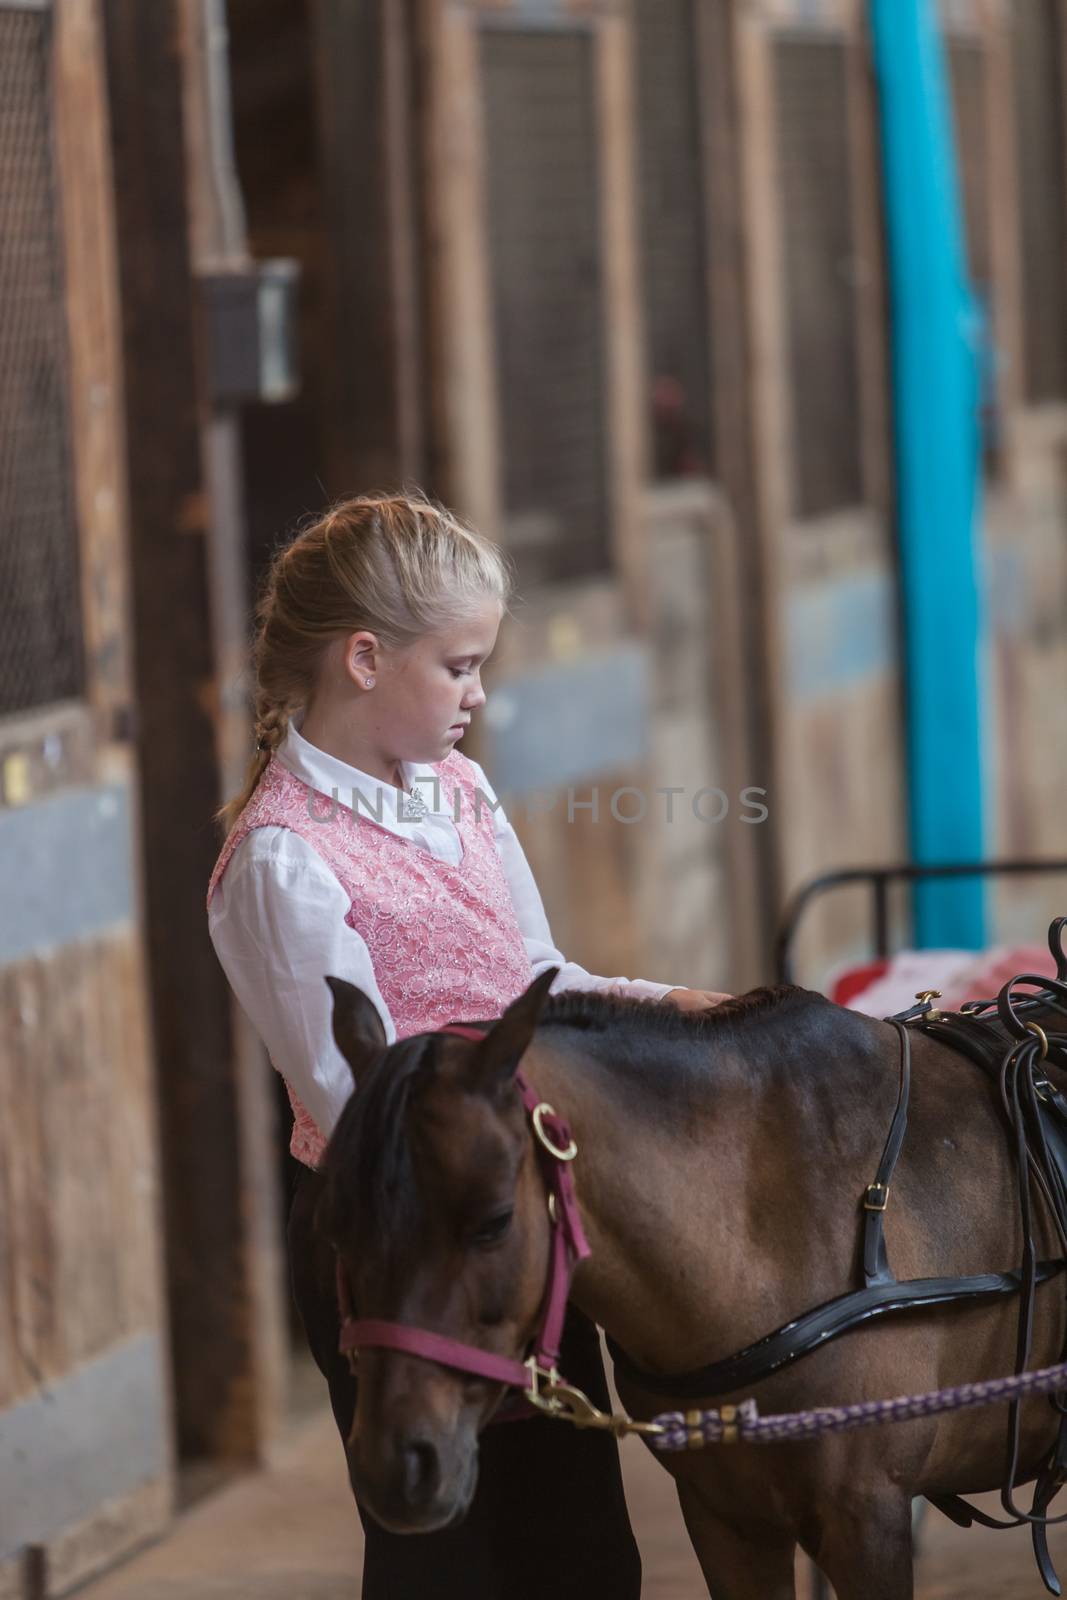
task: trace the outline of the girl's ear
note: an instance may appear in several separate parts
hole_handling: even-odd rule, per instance
[[[374,674],[378,664],[379,641],[373,633],[364,630],[353,634],[345,639],[342,660],[345,673],[360,685],[364,684],[368,674]]]
[[[325,980],[333,996],[332,1026],[335,1040],[357,1083],[370,1065],[388,1048],[384,1026],[375,1005],[359,988],[340,978],[327,976]]]
[[[551,966],[531,983],[525,992],[512,1002],[476,1048],[466,1075],[469,1088],[492,1097],[509,1085],[519,1067],[522,1056],[530,1042],[550,986],[560,969]]]

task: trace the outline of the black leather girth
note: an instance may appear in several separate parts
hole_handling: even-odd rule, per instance
[[[823,1344],[875,1319],[927,1306],[976,1302],[1020,1292],[1020,1275],[1017,1270],[969,1277],[929,1278],[879,1284],[839,1296],[799,1316],[731,1356],[689,1372],[669,1375],[642,1370],[609,1335],[606,1344],[621,1374],[648,1391],[682,1399],[713,1398],[751,1385],[790,1365]],[[1045,1261],[1038,1264],[1038,1282],[1045,1283],[1064,1270],[1064,1261]]]

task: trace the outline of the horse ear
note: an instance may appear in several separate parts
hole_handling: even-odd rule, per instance
[[[379,1011],[361,989],[340,978],[328,976],[324,979],[333,996],[332,1022],[334,1038],[357,1083],[368,1066],[389,1047]]]
[[[521,1058],[531,1039],[551,984],[560,969],[551,966],[533,981],[524,993],[511,1003],[478,1047],[469,1071],[469,1085],[477,1091],[491,1096],[508,1084],[518,1069]]]

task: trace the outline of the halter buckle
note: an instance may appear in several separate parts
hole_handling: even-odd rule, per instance
[[[889,1195],[889,1185],[885,1183],[872,1183],[866,1187],[863,1203],[863,1209],[867,1211],[880,1212],[885,1212],[887,1208]]]

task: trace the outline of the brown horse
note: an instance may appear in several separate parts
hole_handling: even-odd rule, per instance
[[[647,1373],[682,1373],[732,1353],[805,1309],[857,1286],[860,1197],[873,1174],[898,1095],[898,1032],[799,988],[759,990],[705,1013],[584,992],[547,997],[551,972],[538,979],[478,1041],[426,1033],[387,1048],[375,1007],[359,990],[333,979],[335,1035],[358,1084],[328,1147],[323,1224],[339,1250],[361,1316],[402,1322],[515,1358],[531,1340],[544,1288],[550,1229],[542,1173],[513,1079],[517,1068],[568,1121],[580,1151],[571,1169],[592,1254],[579,1268],[571,1296]],[[911,1497],[990,1490],[1002,1480],[1005,1410],[993,1407],[796,1443],[712,1447],[658,1457],[674,1477],[687,1527],[714,1600],[786,1600],[794,1595],[794,1554],[801,1545],[845,1600],[904,1600],[912,1595]],[[1023,1250],[1014,1165],[988,1080],[943,1042],[916,1034],[909,1124],[885,1220],[890,1256],[898,1278],[1009,1270]],[[350,1475],[363,1504],[390,1527],[416,1533],[462,1516],[477,1478],[477,1436],[500,1402],[501,1388],[395,1350],[361,1353],[356,1422],[348,1448]],[[1017,1299],[911,1312],[848,1333],[757,1385],[762,1413],[881,1398],[1005,1374],[1014,1369]],[[1059,1360],[1064,1335],[1063,1280],[1037,1290],[1033,1366]],[[1031,1476],[1055,1440],[1056,1416],[1046,1400],[1022,1406],[1022,1473]],[[621,1398],[635,1418],[693,1405],[620,1383]],[[1035,1220],[1039,1254],[1059,1255],[1049,1224]],[[415,1448],[422,1467],[413,1493],[409,1464]],[[707,1405],[747,1397],[707,1396]]]

